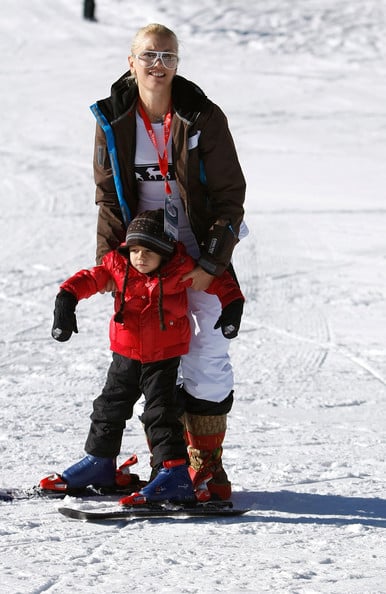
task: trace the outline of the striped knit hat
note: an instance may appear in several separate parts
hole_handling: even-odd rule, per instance
[[[118,248],[119,253],[128,258],[130,251],[130,246],[137,245],[147,248],[165,258],[169,258],[174,252],[175,243],[164,231],[164,209],[144,211],[134,218],[127,228],[126,239],[125,245]]]

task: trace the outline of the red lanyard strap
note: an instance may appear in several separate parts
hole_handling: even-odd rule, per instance
[[[170,136],[172,115],[170,107],[165,116],[163,124],[164,138],[164,150],[162,156],[160,153],[156,137],[150,120],[141,103],[139,103],[138,109],[141,116],[150,139],[157,152],[160,172],[165,182],[165,191],[167,195],[171,195],[172,191],[167,179],[168,173],[168,159],[167,146]]]

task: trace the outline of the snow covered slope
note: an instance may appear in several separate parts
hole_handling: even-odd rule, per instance
[[[98,24],[82,21],[80,1],[3,0],[0,24],[1,183],[0,366],[0,486],[29,487],[51,471],[59,471],[82,456],[92,402],[102,386],[109,361],[107,326],[112,307],[111,296],[98,296],[78,306],[79,334],[63,345],[50,339],[53,303],[59,283],[70,274],[94,263],[96,211],[92,175],[94,120],[87,106],[109,93],[110,85],[127,67],[127,52],[133,33],[147,22],[161,22],[174,29],[181,40],[181,74],[196,81],[227,113],[248,182],[246,218],[251,234],[236,248],[235,263],[247,300],[241,335],[231,346],[236,378],[235,399],[224,450],[224,461],[233,482],[235,503],[253,509],[247,516],[234,520],[85,524],[65,519],[56,512],[57,502],[0,503],[0,568],[2,589],[11,594],[63,593],[195,592],[385,593],[384,531],[386,527],[385,459],[386,373],[385,320],[386,316],[385,7],[384,0],[237,0],[156,1],[97,0]],[[148,475],[148,454],[141,426],[134,418],[125,432],[122,458],[137,451],[140,475]]]

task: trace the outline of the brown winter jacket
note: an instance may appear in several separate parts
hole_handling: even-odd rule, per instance
[[[173,114],[172,123],[172,153],[177,185],[191,226],[201,250],[200,265],[211,274],[220,275],[228,266],[235,246],[238,241],[239,228],[244,215],[245,182],[232,137],[229,130],[226,117],[219,107],[209,100],[195,84],[180,76],[174,76],[172,91]],[[112,127],[115,140],[123,193],[133,218],[137,213],[138,199],[134,165],[136,142],[136,109],[138,98],[137,86],[128,71],[112,87],[110,97],[96,103]],[[110,160],[107,150],[105,133],[97,123],[95,139],[94,172],[96,187],[96,203],[99,207],[97,234],[97,263],[101,261],[103,255],[124,241],[126,227],[118,201]],[[216,221],[220,226],[214,228]]]

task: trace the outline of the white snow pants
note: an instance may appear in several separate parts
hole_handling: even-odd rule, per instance
[[[213,328],[221,313],[221,305],[217,296],[200,291],[188,289],[188,294],[191,328],[192,334],[189,353],[181,357],[180,376],[179,381],[183,383],[185,390],[193,397],[214,402],[221,402],[227,397],[233,388],[234,379],[233,372],[228,352],[230,341],[224,338],[220,328],[216,330]]]

